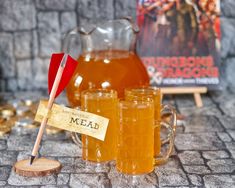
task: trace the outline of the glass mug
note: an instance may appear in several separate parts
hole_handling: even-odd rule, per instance
[[[118,100],[116,91],[107,89],[89,89],[91,90],[86,90],[81,93],[81,110],[99,115],[105,117],[109,119],[109,123],[104,141],[99,140],[95,138],[86,135],[82,135],[82,158],[87,161],[96,162],[100,163],[101,162],[106,162],[111,161],[116,159],[117,132],[119,120],[118,121],[117,106]]]
[[[168,134],[168,135],[167,139],[161,139],[161,125],[166,128],[167,125],[167,127],[171,126],[171,130],[175,133],[176,123],[176,113],[174,109],[171,106],[167,105],[161,105],[161,92],[160,88],[147,86],[141,86],[143,87],[138,87],[126,88],[125,91],[125,100],[130,100],[153,101],[154,105],[154,120],[155,124],[154,133],[154,156],[157,157],[159,156],[161,152],[161,148],[162,144],[164,144],[170,141],[170,140],[174,141],[173,135]],[[172,118],[172,121],[170,125],[165,122],[165,124],[163,123],[161,119],[161,115],[166,114],[164,113],[171,114]],[[164,163],[169,157],[169,155],[164,155],[166,156],[158,160],[158,163]],[[168,154],[172,152],[173,147],[173,143],[172,145],[170,144],[168,148]]]
[[[130,175],[137,175],[150,173],[154,170],[154,166],[167,159],[170,155],[174,142],[174,132],[171,126],[167,123],[161,122],[161,126],[164,126],[168,129],[170,137],[169,143],[170,145],[166,156],[160,159],[156,159],[154,156],[154,128],[155,130],[154,104],[153,100],[146,101],[142,100],[130,100],[128,101],[120,101],[119,106],[120,126],[119,124],[118,138],[116,166],[117,170],[122,173]]]

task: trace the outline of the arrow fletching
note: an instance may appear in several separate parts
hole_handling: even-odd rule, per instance
[[[68,55],[67,58],[62,76],[55,96],[56,97],[62,92],[69,82],[76,68],[78,62]],[[56,75],[62,60],[65,54],[63,53],[59,53],[57,54],[52,54],[49,68],[48,75],[48,92],[50,95]]]

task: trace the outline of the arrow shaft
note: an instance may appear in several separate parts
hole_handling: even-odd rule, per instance
[[[64,66],[60,66],[57,72],[50,95],[47,107],[48,110],[51,110],[55,97],[59,84],[60,83],[64,68]],[[32,151],[32,156],[36,156],[38,152],[38,151],[41,141],[48,119],[48,118],[49,117],[45,116],[42,121],[41,123],[37,137]]]

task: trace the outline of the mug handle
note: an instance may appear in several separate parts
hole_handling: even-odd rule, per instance
[[[171,124],[170,124],[173,130],[174,134],[175,134],[177,122],[177,114],[175,109],[170,105],[162,105],[161,112],[161,116],[163,116],[166,111],[168,115],[169,113],[171,116]],[[162,139],[161,141],[161,145],[163,145],[169,142],[170,138],[170,136],[169,133],[166,139]]]
[[[177,121],[176,112],[174,108],[172,106],[168,105],[163,105],[161,109],[161,114],[164,114],[166,112],[171,114],[172,118],[172,122],[170,123],[165,122],[161,121],[160,124],[161,127],[165,127],[168,131],[168,135],[166,139],[161,141],[161,145],[166,144],[164,143],[169,143],[168,149],[167,150],[163,156],[155,158],[154,163],[154,165],[158,165],[167,162],[167,161],[171,154],[174,146],[174,142],[176,126]],[[154,139],[156,139],[155,137]]]
[[[81,146],[82,144],[81,138],[80,138],[79,134],[75,132],[71,132],[71,136],[73,141],[76,145]]]
[[[76,145],[81,146],[82,145],[81,134],[75,132],[71,132],[71,137],[73,141]],[[79,107],[74,108],[80,111],[82,109]]]

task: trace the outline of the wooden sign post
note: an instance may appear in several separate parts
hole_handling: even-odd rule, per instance
[[[22,160],[16,162],[14,166],[15,172],[23,176],[42,176],[51,174],[56,173],[62,168],[60,162],[54,160],[43,158],[37,158],[35,163],[33,163],[38,153],[38,152],[43,134],[48,121],[48,114],[50,114],[55,98],[60,94],[68,83],[77,65],[77,61],[68,55],[63,53],[58,54],[52,54],[49,70],[48,79],[49,101],[46,108],[46,112],[43,117],[41,123],[37,136],[32,152],[30,159]]]

